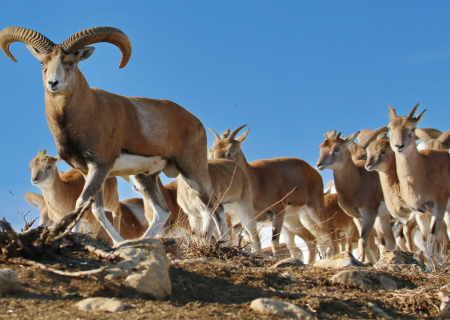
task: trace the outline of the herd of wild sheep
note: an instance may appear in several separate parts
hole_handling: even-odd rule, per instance
[[[310,251],[308,263],[313,263],[317,251],[324,257],[343,251],[350,252],[356,235],[358,255],[363,261],[376,262],[384,251],[396,248],[412,251],[424,244],[414,244],[414,230],[417,226],[424,240],[427,258],[443,256],[448,244],[447,228],[450,224],[446,211],[450,196],[450,132],[442,133],[435,129],[418,129],[417,125],[425,113],[416,114],[417,104],[407,116],[398,116],[393,108],[389,107],[390,122],[387,126],[374,130],[363,130],[346,137],[334,130],[325,133],[316,166],[318,170],[333,169],[336,194],[325,194],[322,178],[315,168],[298,158],[278,158],[248,162],[241,148],[250,130],[238,136],[244,126],[218,134],[210,129],[216,138],[213,145],[207,150],[205,127],[197,118],[182,107],[170,101],[121,96],[98,89],[90,88],[77,63],[90,57],[95,49],[92,44],[106,42],[116,45],[122,52],[121,69],[131,58],[132,47],[129,38],[119,29],[108,27],[96,27],[77,32],[60,44],[56,44],[38,32],[20,27],[7,27],[0,32],[0,47],[11,60],[16,61],[8,49],[11,43],[17,41],[25,43],[28,49],[41,63],[45,93],[46,115],[59,155],[54,157],[41,150],[30,164],[32,184],[40,188],[43,194],[27,193],[26,197],[29,202],[39,207],[42,225],[54,223],[76,208],[85,205],[93,196],[93,205],[74,231],[90,232],[115,244],[124,240],[139,237],[194,235],[205,240],[228,241],[234,245],[240,244],[242,233],[253,253],[262,252],[257,223],[267,221],[272,222],[272,251],[275,258],[280,254],[279,237],[282,233],[291,256],[300,258],[303,252],[295,245],[294,236],[302,237]],[[119,201],[116,176],[132,180],[133,186],[144,197]],[[163,187],[159,178],[161,171],[177,179]],[[57,165],[62,159],[73,168],[66,172],[58,172]],[[419,152],[416,146],[416,139],[421,139],[428,148]],[[397,234],[393,234],[393,223],[399,226]]]

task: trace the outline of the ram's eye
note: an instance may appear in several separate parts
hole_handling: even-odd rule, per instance
[[[336,148],[335,147],[334,152],[340,152],[340,148]]]
[[[382,154],[380,155],[385,155],[386,153],[386,151],[384,150],[380,152]]]
[[[235,149],[230,149],[229,152],[231,153],[235,153]]]
[[[46,170],[51,170],[52,168],[52,166],[48,166],[47,165]]]

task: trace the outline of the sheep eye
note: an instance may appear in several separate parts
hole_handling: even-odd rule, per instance
[[[235,153],[235,149],[230,149],[229,152],[231,153]]]
[[[381,154],[384,155],[386,154],[386,151],[381,151]]]
[[[48,170],[52,169],[52,166],[48,166],[47,165],[46,170]]]
[[[340,148],[336,148],[335,147],[334,152],[340,152]]]

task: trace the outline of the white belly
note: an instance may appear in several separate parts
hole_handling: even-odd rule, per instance
[[[167,160],[164,160],[159,156],[146,157],[142,156],[126,154],[121,154],[114,164],[114,166],[110,174],[111,176],[134,175],[141,173],[145,173],[152,174],[159,171],[163,170],[167,164]]]

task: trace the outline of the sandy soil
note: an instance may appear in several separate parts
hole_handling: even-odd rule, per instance
[[[0,319],[129,319],[278,319],[277,317],[257,314],[249,308],[251,300],[263,297],[268,297],[290,302],[302,307],[319,319],[383,319],[371,306],[373,302],[393,319],[436,319],[440,302],[436,296],[439,291],[450,292],[450,267],[431,273],[385,272],[400,285],[400,290],[364,290],[358,287],[331,284],[330,278],[340,270],[327,270],[311,266],[270,269],[274,262],[269,258],[257,258],[242,254],[234,250],[215,251],[183,248],[183,260],[173,262],[170,271],[173,288],[173,295],[165,301],[154,301],[118,284],[104,281],[102,276],[92,276],[81,278],[67,278],[32,267],[0,262],[0,268],[11,268],[17,271],[24,289],[22,292],[5,296],[0,298]],[[79,312],[74,305],[78,301],[88,297],[100,297],[114,297],[126,303],[126,310],[115,314],[100,312]],[[62,260],[57,257],[42,262],[56,268],[67,270],[90,269],[95,263],[96,258],[80,252],[72,252],[70,257]]]

